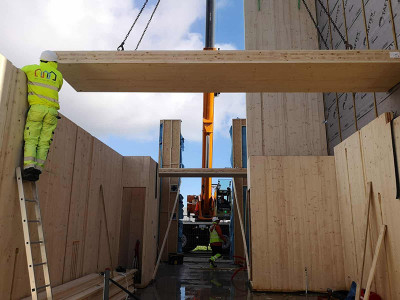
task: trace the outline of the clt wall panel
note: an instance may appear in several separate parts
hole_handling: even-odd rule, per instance
[[[249,163],[250,172],[251,208],[251,233],[252,243],[251,247],[252,265],[252,285],[255,290],[262,291],[293,291],[304,290],[307,275],[309,284],[308,289],[314,291],[325,291],[329,287],[337,290],[345,288],[343,254],[339,216],[339,209],[337,201],[335,165],[334,158],[326,156],[322,157],[308,156],[299,157],[287,156],[251,156]]]
[[[157,192],[157,163],[149,157],[123,157],[123,182],[124,192],[123,205],[124,209],[121,212],[121,219],[122,224],[120,234],[120,241],[119,264],[129,267],[132,267],[134,251],[137,240],[140,242],[139,255],[139,260],[141,275],[140,287],[144,287],[148,285],[152,278],[158,253],[157,246],[159,225],[158,221],[159,213],[159,204]]]
[[[344,248],[346,283],[348,288],[353,280],[357,280],[361,270],[361,262],[364,239],[366,215],[365,211],[366,199],[366,188],[367,182],[372,182],[372,192],[366,253],[366,265],[363,274],[368,274],[371,264],[373,254],[379,233],[379,229],[382,224],[387,225],[387,230],[382,250],[378,260],[372,291],[376,292],[384,299],[399,299],[400,291],[398,283],[400,279],[400,258],[398,254],[400,250],[400,237],[397,230],[399,225],[398,216],[400,209],[400,203],[396,196],[397,187],[395,168],[399,168],[395,164],[393,148],[394,146],[398,154],[400,142],[400,124],[398,118],[391,122],[391,114],[382,114],[379,118],[373,121],[344,141],[335,148],[335,154],[338,190],[342,232]],[[364,276],[364,288],[366,283],[366,277]],[[395,142],[393,147],[392,136]]]
[[[120,233],[120,220],[122,200],[122,163],[123,157],[96,139],[94,139],[91,169],[90,188],[88,202],[88,213],[85,243],[85,248],[83,270],[84,275],[90,274],[94,270],[100,271],[117,264],[118,256],[118,249]],[[108,246],[107,235],[109,239],[111,250],[111,258]],[[106,213],[104,216],[103,200],[103,195]],[[100,191],[100,185],[103,185],[103,194]]]
[[[51,279],[53,285],[59,285],[81,277],[87,274],[104,270],[105,267],[111,266],[106,227],[106,218],[110,242],[111,254],[114,268],[118,262],[122,200],[122,167],[123,157],[77,126],[62,115],[55,133],[43,174],[41,176],[38,185]],[[0,268],[7,271],[0,276],[0,295],[8,299],[20,299],[30,294],[25,251],[19,208],[17,186],[15,176],[15,168],[22,165],[23,133],[27,111],[26,76],[22,71],[16,68],[4,57],[0,55],[0,235],[2,239],[0,246]],[[155,194],[155,170],[156,166],[155,161],[151,168],[152,194],[151,210],[158,210]],[[100,186],[103,186],[106,217],[104,215]],[[156,247],[152,244],[148,251],[155,257]],[[26,193],[30,191],[29,185],[25,184]],[[40,281],[44,277],[40,273],[38,277]],[[157,234],[149,235],[155,240]],[[38,253],[34,251],[34,258]]]
[[[43,215],[43,226],[45,237],[51,237],[46,240],[47,244],[46,246],[52,283],[56,286],[63,283],[63,272],[59,272],[64,269],[65,247],[65,242],[67,238],[69,213],[70,209],[72,178],[74,167],[77,127],[74,123],[66,118],[62,118],[59,123],[55,131],[54,140],[51,146],[45,168],[38,183],[38,187],[40,192],[40,199],[41,211]]]
[[[243,143],[246,145],[245,136],[243,136],[243,130],[246,130],[246,119],[232,119],[232,158],[233,168],[242,168],[247,167],[247,158],[246,151],[244,154]],[[233,208],[234,214],[234,255],[237,256],[245,257],[243,241],[236,205],[235,204]],[[244,197],[243,190],[247,185],[247,179],[241,178],[235,178],[235,186],[237,198],[233,201],[237,201],[241,214],[243,222],[245,222],[246,211],[244,211],[245,206],[244,203]],[[245,228],[244,229],[246,233],[246,224],[244,223]]]
[[[159,245],[160,247],[165,236],[167,225],[171,214],[175,214],[175,219],[171,224],[169,235],[162,257],[163,261],[168,259],[168,253],[176,253],[178,245],[178,223],[176,219],[178,215],[179,203],[176,207],[175,211],[172,211],[177,194],[176,190],[173,188],[178,186],[181,178],[160,178],[160,226]],[[181,159],[180,155],[181,151],[181,120],[161,120],[160,124],[162,129],[160,133],[161,135],[160,143],[159,162],[160,167],[165,168],[181,168]]]
[[[68,229],[68,233],[66,243],[63,277],[63,282],[68,282],[83,276],[83,267],[86,227],[86,223],[88,212],[88,204],[91,173],[91,168],[88,168],[92,163],[94,139],[89,133],[78,127],[77,132],[75,154],[75,159],[73,171],[69,210]]]
[[[4,271],[0,277],[0,295],[6,295],[12,299],[17,299],[25,295],[29,292],[29,286],[21,221],[17,187],[15,176],[15,168],[21,165],[22,161],[22,150],[23,144],[22,137],[27,109],[26,92],[26,79],[24,73],[16,68],[5,58],[0,55],[0,62],[1,66],[0,81],[1,96],[0,101],[0,135],[1,139],[0,162],[0,233],[2,240],[0,244],[0,268]]]
[[[256,94],[247,94],[247,129],[248,155],[326,155],[327,151],[325,130],[323,122],[324,118],[322,94],[274,94],[258,93]],[[245,1],[245,26],[246,50],[318,49],[318,38],[313,24],[305,8],[299,10],[296,3],[292,1],[280,1],[266,0],[260,2],[260,10],[257,1]],[[315,1],[308,0],[307,3],[313,12],[315,11]]]

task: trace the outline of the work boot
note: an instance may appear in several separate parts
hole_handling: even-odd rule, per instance
[[[36,168],[34,170],[34,174],[37,175],[38,179],[40,177],[38,176],[42,174],[42,171]]]
[[[29,167],[31,168],[24,169],[22,173],[22,179],[26,181],[37,181],[39,177],[36,172],[36,169],[33,167]]]
[[[213,260],[211,259],[209,259],[210,267],[212,268],[216,268],[217,266]]]

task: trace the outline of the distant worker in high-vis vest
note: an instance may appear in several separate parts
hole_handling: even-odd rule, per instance
[[[58,58],[55,52],[49,50],[42,52],[40,58],[40,65],[29,65],[22,68],[27,77],[27,86],[29,109],[27,116],[24,134],[24,165],[23,180],[35,181],[39,179],[39,175],[42,173],[56,126],[58,121],[59,99],[58,93],[63,85],[63,79],[62,75],[57,69],[57,64]]]
[[[223,242],[226,242],[226,238],[222,233],[221,227],[219,225],[220,219],[219,221],[218,217],[213,217],[212,220],[212,225],[210,228],[210,243],[212,250],[212,256],[209,260],[210,264],[210,267],[215,268],[216,264],[215,263],[217,259],[221,257],[222,249]]]

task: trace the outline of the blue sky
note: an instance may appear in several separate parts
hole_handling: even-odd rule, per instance
[[[236,49],[244,49],[244,23],[243,4],[242,0],[232,0],[221,4],[217,6],[216,15],[215,42],[219,44],[233,44]],[[134,141],[115,136],[111,136],[102,140],[111,147],[124,156],[135,156],[150,155],[156,162],[158,159],[158,139],[147,141]],[[213,163],[213,167],[231,167],[230,159],[231,155],[231,139],[227,136],[217,135],[214,139]],[[185,149],[183,153],[183,162],[186,168],[194,167],[192,168],[201,167],[201,142],[185,139]],[[197,178],[182,178],[181,192],[185,198],[189,194],[200,194],[201,179]],[[192,25],[191,31],[201,34],[204,40],[205,24],[205,19],[201,18]],[[244,112],[236,117],[245,118],[245,112]],[[201,132],[202,128],[200,126],[197,130]],[[216,101],[220,100],[216,97]]]

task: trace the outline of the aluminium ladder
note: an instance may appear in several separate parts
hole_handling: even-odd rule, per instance
[[[21,174],[21,167],[16,167],[16,177],[18,186],[19,198],[21,213],[21,218],[23,230],[27,262],[32,298],[33,300],[37,300],[39,291],[45,289],[48,300],[52,300],[52,292],[49,273],[43,228],[37,186],[35,182],[31,182],[33,198],[29,200],[25,198],[23,182]],[[35,270],[38,266],[43,268],[43,272],[45,284],[39,287],[36,285]],[[37,224],[38,241],[31,241],[29,226],[29,224]],[[38,262],[33,262],[32,245],[38,245],[40,248],[40,252],[41,260]],[[35,219],[29,219],[27,211],[26,203],[34,204],[35,215],[36,215]]]

